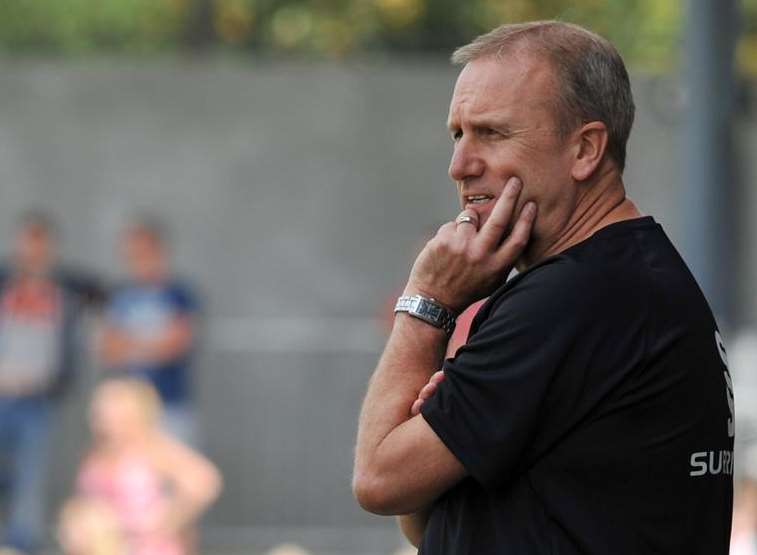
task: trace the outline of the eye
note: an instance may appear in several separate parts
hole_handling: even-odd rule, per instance
[[[477,133],[479,136],[486,137],[494,137],[501,134],[496,130],[491,128],[485,127],[477,129]]]
[[[451,134],[451,139],[456,142],[460,140],[461,139],[463,135],[462,130],[457,129],[459,130],[454,130]]]

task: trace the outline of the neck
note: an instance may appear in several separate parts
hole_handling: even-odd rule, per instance
[[[622,178],[613,166],[599,172],[596,178],[589,182],[577,185],[580,189],[574,209],[557,231],[548,235],[543,239],[534,241],[520,261],[518,269],[521,271],[546,258],[557,254],[587,239],[599,230],[609,225],[620,221],[637,218],[642,215],[633,202],[627,198]]]

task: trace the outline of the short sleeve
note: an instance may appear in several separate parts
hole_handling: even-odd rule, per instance
[[[525,449],[538,426],[541,414],[550,408],[544,405],[550,386],[566,355],[577,338],[581,325],[575,296],[567,294],[561,264],[554,264],[517,277],[517,283],[492,298],[488,313],[455,357],[447,360],[444,366],[445,378],[434,395],[422,405],[422,415],[434,431],[464,466],[472,477],[484,485],[494,487],[506,483],[522,461]]]

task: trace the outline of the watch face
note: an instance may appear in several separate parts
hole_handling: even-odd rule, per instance
[[[437,305],[428,304],[426,308],[427,312],[429,316],[436,320],[439,320],[441,316],[441,307]]]
[[[421,299],[418,307],[417,312],[430,322],[438,323],[440,319],[441,313],[441,307],[438,305],[425,299]]]

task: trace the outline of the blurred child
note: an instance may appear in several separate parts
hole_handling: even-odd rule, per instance
[[[65,503],[61,513],[58,529],[58,538],[65,555],[128,555],[124,537],[121,531],[117,517],[111,507],[99,500],[82,497],[74,497]]]
[[[311,555],[310,552],[306,550],[297,544],[285,543],[276,546],[269,550],[266,555]]]
[[[84,458],[77,476],[77,496],[97,503],[111,511],[129,555],[186,555],[192,551],[192,532],[198,519],[218,496],[221,488],[221,478],[215,466],[199,453],[164,433],[159,426],[161,406],[156,391],[147,383],[139,379],[124,378],[106,381],[96,389],[91,406],[90,423],[93,434],[93,444]],[[92,524],[88,511],[81,510],[69,516],[65,529],[85,529]],[[79,551],[71,551],[72,555],[80,555]]]

